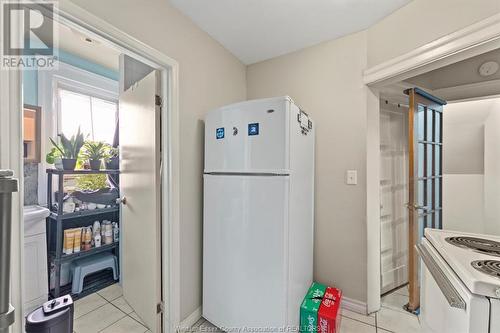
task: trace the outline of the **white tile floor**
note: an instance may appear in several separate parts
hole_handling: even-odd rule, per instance
[[[74,332],[79,333],[142,333],[149,332],[136,314],[123,298],[121,287],[115,284],[97,293],[76,301],[75,308],[75,319]],[[403,287],[390,294],[383,297],[381,310],[375,314],[366,316],[344,309],[342,310],[341,333],[416,333],[421,332],[418,317],[410,314],[403,310],[402,306],[408,302],[408,295],[407,288]],[[218,333],[223,332],[202,318],[188,332]]]
[[[408,296],[407,287],[403,287],[390,294],[383,297],[381,310],[375,314],[366,316],[344,309],[342,311],[341,326],[340,333],[413,333],[422,332],[420,326],[417,316],[408,313],[401,307],[408,303]],[[194,325],[190,332],[218,333],[222,332],[206,320],[202,318]]]
[[[74,332],[79,333],[141,333],[150,332],[123,297],[121,288],[117,283],[98,292],[83,298],[75,302],[74,323]]]

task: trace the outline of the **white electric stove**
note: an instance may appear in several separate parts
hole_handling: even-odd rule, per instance
[[[500,332],[500,237],[432,229],[425,229],[425,236],[417,247],[423,263],[422,268],[421,291],[421,312],[420,321],[425,332],[454,333],[489,333]]]

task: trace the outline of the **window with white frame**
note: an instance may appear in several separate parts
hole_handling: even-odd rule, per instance
[[[81,131],[89,140],[96,141],[102,141],[112,145],[115,131],[118,110],[116,101],[107,100],[90,95],[62,88],[58,88],[57,95],[59,100],[57,104],[58,108],[59,125],[58,133],[63,133],[65,136],[70,137],[77,132],[80,126]]]
[[[38,72],[38,101],[43,111],[41,134],[42,135],[41,148],[42,153],[48,153],[52,147],[49,138],[56,139],[58,133],[62,133],[70,137],[75,134],[80,126],[83,133],[88,136],[87,140],[103,141],[112,145],[117,123],[118,111],[119,85],[118,81],[76,67],[59,61],[55,70]],[[43,205],[46,201],[47,178],[44,169],[51,167],[43,158],[39,170],[38,202]]]

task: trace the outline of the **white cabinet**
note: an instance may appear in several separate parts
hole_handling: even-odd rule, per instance
[[[47,278],[47,261],[46,238],[45,234],[40,234],[36,235],[30,236],[24,238],[24,265],[25,287],[24,291],[25,305],[25,311],[29,311],[32,310],[47,300],[48,279]]]
[[[24,283],[24,293],[23,297],[24,309],[25,314],[42,305],[48,298],[48,279],[46,233],[46,218],[49,214],[49,210],[45,208],[37,206],[24,207]]]

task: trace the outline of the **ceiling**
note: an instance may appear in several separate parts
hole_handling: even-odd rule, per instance
[[[100,41],[93,39],[88,40],[89,37],[82,33],[58,22],[53,22],[56,28],[58,39],[58,48],[84,59],[113,70],[118,71],[119,63],[119,58],[120,52],[107,45],[102,44]],[[38,32],[38,37],[46,44],[50,44],[49,41],[52,34],[52,30],[44,30],[40,29]]]
[[[99,41],[94,39],[90,39],[90,42],[86,40],[87,36],[78,31],[63,25],[59,25],[59,48],[74,55],[76,55],[87,60],[108,68],[117,71],[119,67],[119,58],[120,52],[108,46],[103,44]]]
[[[173,5],[190,18],[202,29],[209,34],[237,57],[245,64],[250,64],[285,54],[358,31],[364,30],[389,14],[412,0],[235,0],[169,0]]]
[[[490,96],[500,95],[500,70],[493,74],[488,76],[480,76],[479,69],[482,64],[492,61],[500,63],[500,48],[492,51],[446,66],[406,80],[404,83],[408,86],[417,86],[426,90],[439,97],[448,101],[452,101]]]
[[[491,76],[484,77],[479,74],[479,67],[484,63],[490,61],[495,61],[500,63],[500,48],[492,51],[446,66],[406,80],[408,82],[433,90],[459,86],[463,85],[495,80],[500,80],[500,70]]]

